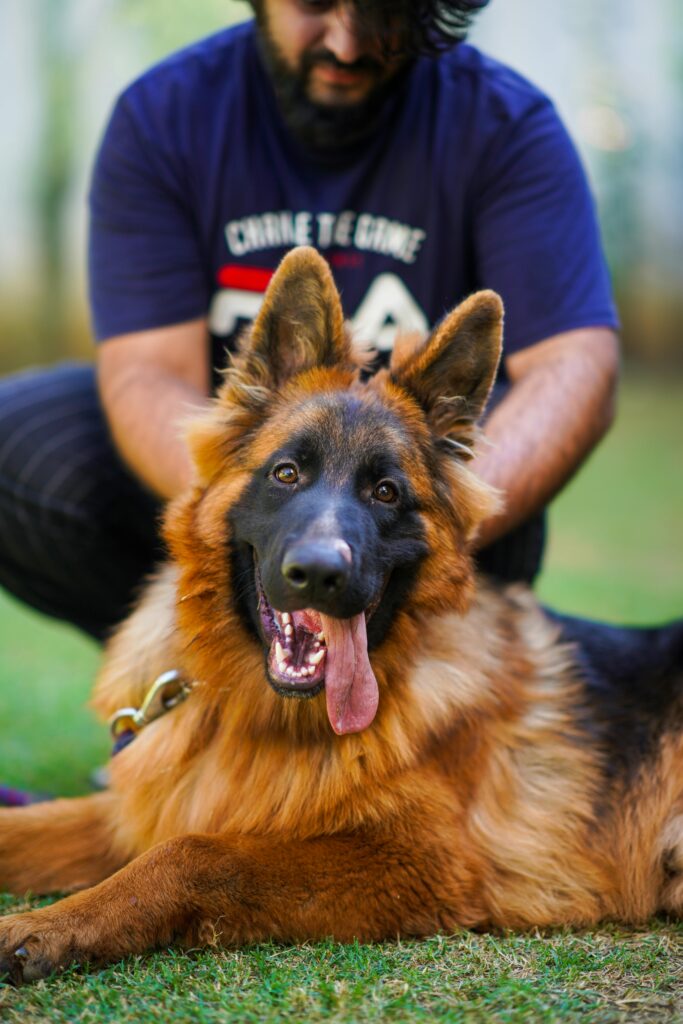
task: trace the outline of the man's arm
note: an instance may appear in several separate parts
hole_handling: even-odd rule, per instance
[[[193,469],[183,435],[182,426],[189,413],[205,404],[209,391],[209,363],[206,319],[202,318],[186,323],[114,337],[102,343],[98,350],[98,383],[102,402],[114,441],[122,457],[140,479],[154,492],[164,498],[170,498],[181,492],[192,481]]]
[[[477,547],[485,547],[543,508],[571,477],[607,430],[613,418],[619,359],[618,341],[614,331],[604,328],[587,328],[560,334],[507,356],[505,365],[511,384],[510,390],[488,419],[483,432],[491,444],[480,446],[474,467],[478,475],[501,490],[506,498],[502,512],[485,523],[477,540]]]

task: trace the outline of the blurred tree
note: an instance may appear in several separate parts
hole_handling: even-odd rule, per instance
[[[580,105],[579,122],[583,138],[590,148],[592,170],[599,184],[601,223],[610,265],[617,287],[628,279],[641,229],[638,198],[640,176],[642,172],[643,144],[639,127],[629,113],[631,105],[623,57],[622,23],[619,18],[620,0],[604,0],[599,6],[585,1],[572,10],[572,27],[577,38],[581,40],[581,70],[578,97]]]
[[[76,107],[74,65],[67,26],[70,17],[73,0],[39,0],[33,7],[35,35],[38,53],[39,84],[41,99],[41,118],[39,127],[37,172],[34,185],[36,200],[36,218],[42,282],[42,299],[38,313],[38,325],[44,354],[51,359],[60,353],[65,328],[66,304],[66,261],[64,251],[65,205],[75,169],[76,144],[74,111]]]
[[[158,59],[191,40],[210,33],[237,21],[247,18],[251,12],[247,4],[238,0],[187,0],[174,0],[171,15],[167,0],[117,0],[118,9],[128,26],[141,28],[147,36],[148,51],[152,60]]]
[[[89,0],[87,11],[82,0],[34,0],[27,9],[37,53],[37,88],[40,112],[36,148],[36,171],[32,183],[37,248],[41,265],[38,272],[40,297],[34,310],[40,357],[50,361],[63,354],[69,330],[72,261],[68,258],[68,197],[80,168],[82,131],[78,90],[82,56],[99,18],[119,24],[124,30],[140,37],[147,62],[151,62],[192,40],[249,15],[246,4],[228,0],[174,0],[172,14],[166,0]]]

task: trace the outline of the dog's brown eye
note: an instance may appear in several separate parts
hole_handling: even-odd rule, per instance
[[[287,463],[276,466],[273,474],[278,481],[285,484],[293,484],[297,482],[298,478],[298,470],[293,464]]]
[[[373,496],[379,501],[386,503],[390,503],[395,502],[398,498],[398,490],[395,484],[389,480],[382,480],[374,487]]]

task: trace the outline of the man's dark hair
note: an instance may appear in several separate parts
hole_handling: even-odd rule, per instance
[[[400,56],[435,55],[451,47],[465,38],[474,14],[487,4],[489,0],[353,0],[359,25],[373,37],[377,38],[384,50],[388,49],[387,36],[387,27],[393,24],[398,27],[399,39],[395,48]]]

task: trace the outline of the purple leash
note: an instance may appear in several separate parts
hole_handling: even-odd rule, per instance
[[[0,807],[22,807],[51,800],[52,797],[43,793],[27,792],[14,788],[0,785]]]

